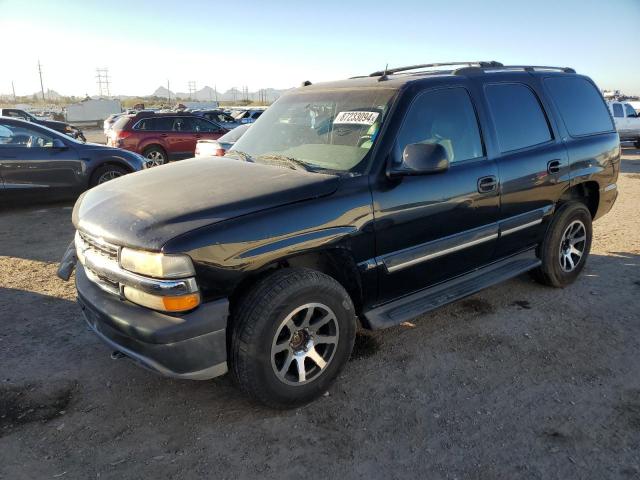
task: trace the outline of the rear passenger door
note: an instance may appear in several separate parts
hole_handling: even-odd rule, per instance
[[[195,137],[192,131],[191,118],[189,117],[172,117],[173,122],[172,131],[169,135],[168,139],[170,154],[175,158],[185,158],[193,155],[195,148]]]
[[[569,164],[566,150],[554,123],[545,106],[535,81],[523,78],[522,82],[493,82],[484,84],[483,89],[491,126],[492,140],[491,144],[492,156],[496,159],[501,181],[500,198],[499,238],[497,244],[496,257],[501,258],[514,254],[539,242],[543,235],[556,201],[568,184]]]

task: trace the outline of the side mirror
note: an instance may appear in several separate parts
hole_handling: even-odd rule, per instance
[[[435,143],[418,143],[405,146],[402,156],[402,164],[391,169],[390,176],[394,177],[430,174],[442,172],[446,171],[449,167],[449,159],[447,151],[442,145]]]
[[[59,149],[66,149],[67,147],[67,145],[61,140],[57,138],[54,138],[52,144],[52,148]]]

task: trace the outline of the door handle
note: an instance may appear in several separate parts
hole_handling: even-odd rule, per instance
[[[164,138],[168,137],[168,134],[164,133],[160,135],[160,136]]]
[[[479,178],[477,182],[477,186],[478,192],[483,193],[491,192],[496,190],[498,184],[496,176],[487,176]]]
[[[547,163],[547,171],[550,175],[551,174],[559,173],[561,168],[561,164],[560,160],[552,160]]]
[[[195,138],[200,139],[198,138],[202,138],[202,135],[201,134],[197,134],[196,133]]]

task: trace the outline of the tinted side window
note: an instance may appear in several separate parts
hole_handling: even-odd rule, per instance
[[[530,88],[522,84],[494,84],[485,86],[485,92],[495,126],[501,151],[506,152],[540,144],[552,139],[547,119],[536,96]]]
[[[6,116],[16,118],[22,119],[24,120],[28,120],[28,117],[21,112],[13,110],[10,110],[6,111]]]
[[[19,126],[6,124],[8,125],[0,125],[0,149],[5,147],[10,148],[51,148],[53,145],[53,138],[39,131]]]
[[[202,119],[194,118],[190,120],[192,122],[191,126],[191,130],[197,132],[214,132],[220,130],[220,127],[212,123]]]
[[[172,130],[180,132],[188,132],[193,131],[192,125],[189,117],[176,117],[172,119],[173,121],[173,126]]]
[[[155,131],[171,131],[173,127],[173,117],[158,117],[153,119],[152,128]]]
[[[613,126],[610,115],[601,95],[592,83],[583,78],[577,77],[551,77],[544,80],[553,101],[557,107],[570,135],[575,136],[606,132],[613,130]]]
[[[621,104],[617,103],[614,103],[613,106],[613,116],[617,118],[620,118],[624,117],[623,109]]]
[[[406,115],[402,126],[397,138],[394,156],[395,163],[402,163],[402,153],[406,145],[416,143],[437,143],[443,146],[448,153],[450,162],[455,162],[482,157],[484,154],[476,115],[468,93],[464,88],[452,88],[448,89],[422,93],[415,99]]]
[[[637,115],[637,114],[634,108],[629,104],[624,104],[624,107],[626,112],[626,116],[629,117],[636,117]]]

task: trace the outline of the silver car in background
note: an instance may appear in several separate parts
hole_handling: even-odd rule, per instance
[[[245,124],[235,128],[216,140],[202,139],[196,142],[195,157],[224,156],[227,151],[230,150],[239,139],[249,128],[252,124]]]

